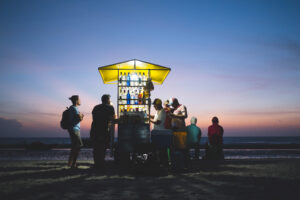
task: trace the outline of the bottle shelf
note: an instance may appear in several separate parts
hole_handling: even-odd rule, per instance
[[[118,87],[124,88],[137,87],[143,88],[147,86],[125,86],[119,85]]]
[[[119,105],[130,105],[141,106],[145,105],[149,106],[151,104],[120,104],[119,102]]]
[[[132,70],[134,71],[130,73],[130,78],[126,79],[129,75],[129,73],[127,74],[126,75],[127,71],[123,76],[121,69],[119,72],[118,70],[119,78],[117,83],[118,91],[118,115],[123,117],[127,115],[128,115],[130,120],[130,113],[145,113],[149,114],[151,106],[151,100],[150,96],[146,95],[149,93],[145,88],[147,84],[150,72],[146,73],[148,75],[143,74],[142,76],[141,72],[138,76],[138,71]],[[149,117],[145,116],[144,120],[142,120],[146,123],[149,123]],[[137,98],[139,97],[145,97],[143,98]],[[128,92],[130,94],[127,96]],[[128,97],[130,98],[125,98]]]
[[[139,99],[119,99],[120,101],[124,101],[127,100],[125,101],[129,100],[132,101],[130,100],[135,101],[139,101],[139,100]],[[145,100],[141,99],[140,98],[140,101],[148,101],[151,99],[143,99]]]
[[[146,81],[142,81],[144,80],[138,81],[130,80],[130,82],[148,82]],[[125,81],[124,79],[124,82],[127,82],[127,80]],[[119,83],[121,82],[119,81],[118,81]],[[122,82],[123,82],[123,81],[122,80]]]

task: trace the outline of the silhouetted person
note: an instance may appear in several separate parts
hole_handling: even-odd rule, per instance
[[[163,105],[164,107],[165,112],[166,112],[165,127],[167,129],[172,129],[172,119],[169,114],[171,113],[171,109],[169,104],[169,100],[166,100]]]
[[[224,131],[222,126],[219,125],[219,121],[217,117],[213,117],[212,120],[212,125],[208,127],[208,136],[209,144],[207,145],[206,152],[206,158],[209,159],[222,159],[224,158],[223,149],[223,135]]]
[[[154,130],[161,130],[165,129],[165,123],[166,115],[165,111],[162,106],[162,101],[160,99],[156,98],[153,102],[153,105],[156,111],[155,115],[150,115],[150,122],[154,124],[153,129]]]
[[[77,166],[76,162],[80,149],[83,145],[80,134],[80,121],[82,121],[84,116],[84,115],[79,112],[78,107],[79,106],[81,105],[81,102],[78,95],[73,95],[73,96],[69,98],[72,102],[72,106],[70,106],[69,111],[70,128],[68,130],[71,140],[71,150],[69,158],[68,165],[69,167],[76,168]]]
[[[202,134],[200,128],[196,126],[197,122],[197,118],[196,117],[192,117],[191,119],[191,123],[190,125],[186,127],[187,133],[187,145],[188,149],[195,149],[195,153],[194,155],[195,159],[199,159],[199,154],[200,148],[199,150],[201,136]]]
[[[100,169],[104,167],[104,162],[106,149],[109,145],[110,139],[110,130],[111,125],[113,122],[115,117],[115,113],[114,108],[111,104],[110,97],[110,95],[106,94],[101,97],[102,104],[96,105],[93,110],[92,112],[93,120],[91,127],[90,137],[92,141],[93,147],[94,167]]]
[[[186,124],[185,125],[185,120],[188,116],[186,107],[184,105],[180,104],[179,103],[177,98],[172,98],[172,100],[170,102],[170,106],[174,107],[173,108],[173,113],[172,111],[169,115],[172,119],[172,129],[176,131],[181,131],[185,130]]]
[[[164,134],[165,127],[166,113],[162,106],[162,102],[161,99],[157,98],[153,101],[153,105],[156,111],[155,115],[150,115],[150,122],[153,123],[153,128],[151,133],[154,134]],[[160,162],[164,165],[167,166],[168,162],[168,159],[167,148],[161,148],[156,151],[156,153],[157,157],[159,162]]]

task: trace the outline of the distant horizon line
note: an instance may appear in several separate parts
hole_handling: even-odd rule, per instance
[[[64,136],[60,137],[59,136],[53,137],[55,136],[51,137],[1,137],[0,135],[0,139],[4,139],[3,138],[7,139],[26,138],[69,138],[68,136]],[[232,137],[300,137],[300,136],[223,136],[223,138]],[[82,138],[86,139],[85,138],[89,139],[89,137],[80,137]],[[207,138],[209,136],[200,136],[203,137]],[[116,136],[115,138],[117,138]]]

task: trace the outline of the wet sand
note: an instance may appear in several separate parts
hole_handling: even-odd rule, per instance
[[[121,170],[111,161],[107,162],[105,171],[98,171],[92,168],[92,161],[83,161],[79,162],[79,169],[71,169],[67,168],[64,161],[0,161],[0,199],[115,199],[297,199],[300,195],[299,184],[300,186],[300,160],[294,159],[275,159],[277,160],[228,160],[216,162],[217,161],[193,161],[189,169],[182,172],[169,172],[156,170],[151,167],[151,173],[146,170]]]

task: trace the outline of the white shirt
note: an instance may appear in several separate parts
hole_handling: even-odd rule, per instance
[[[172,118],[172,127],[180,128],[184,128],[185,126],[185,120],[184,118],[178,119],[180,118]],[[174,110],[173,114],[175,115],[179,115],[183,116],[187,115],[187,111],[185,106],[184,105],[180,105],[179,107]]]
[[[165,129],[165,124],[166,114],[163,108],[162,109],[157,111],[154,117],[154,120],[153,121],[155,122],[159,120],[160,122],[160,124],[154,124],[153,129],[154,130],[161,130]]]

